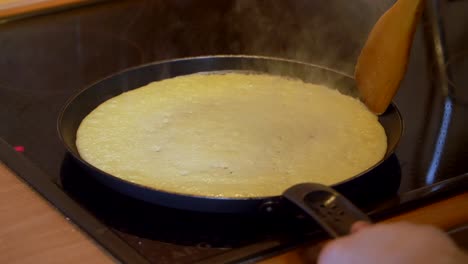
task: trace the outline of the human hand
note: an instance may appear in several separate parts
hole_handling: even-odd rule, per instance
[[[429,264],[457,264],[468,263],[468,257],[444,232],[434,227],[425,225],[419,225],[403,222],[388,224],[380,224],[372,225],[362,222],[358,222],[353,225],[352,234],[346,237],[336,239],[328,243],[321,252],[318,259],[318,264],[372,264],[376,263],[383,264],[391,263],[408,264],[420,263]]]

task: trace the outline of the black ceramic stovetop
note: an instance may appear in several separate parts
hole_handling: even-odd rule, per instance
[[[279,215],[224,215],[189,212],[155,206],[120,195],[97,183],[70,160],[56,134],[56,118],[67,99],[94,81],[128,67],[163,59],[212,54],[253,54],[296,59],[352,73],[354,62],[372,24],[392,1],[356,1],[352,4],[345,0],[321,1],[251,1],[233,0],[229,1],[110,1],[83,8],[8,22],[0,25],[0,137],[23,154],[17,161],[6,160],[12,152],[4,143],[0,144],[2,160],[13,167],[44,195],[121,260],[134,263],[192,263],[218,256],[218,260],[236,260],[274,253],[304,242],[320,238],[324,235],[308,219]],[[357,202],[375,218],[380,218],[402,209],[410,200],[426,198],[442,190],[446,194],[467,186],[453,180],[468,171],[467,135],[468,93],[464,86],[468,70],[468,50],[463,50],[468,34],[463,15],[468,9],[467,1],[448,2],[444,12],[447,46],[452,72],[451,83],[452,97],[445,96],[431,51],[431,35],[421,25],[416,37],[407,75],[395,100],[405,120],[405,131],[395,155],[382,174],[382,183],[390,185],[392,190]]]

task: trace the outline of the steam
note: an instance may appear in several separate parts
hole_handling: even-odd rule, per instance
[[[144,16],[153,16],[156,22],[132,27],[128,32],[137,31],[153,32],[154,36],[147,45],[154,46],[155,60],[192,56],[222,54],[239,54],[260,55],[290,59],[316,64],[352,75],[357,58],[370,30],[381,14],[390,7],[395,0],[234,0],[206,0],[202,1],[184,0],[167,0],[163,1],[149,1],[143,12]]]
[[[357,0],[351,1],[347,0],[309,1],[264,1],[238,0],[233,3],[231,10],[226,15],[228,29],[226,33],[229,40],[229,49],[235,53],[271,56],[292,59],[315,64],[335,69],[348,74],[352,74],[356,60],[370,30],[377,19],[394,1],[388,0]]]

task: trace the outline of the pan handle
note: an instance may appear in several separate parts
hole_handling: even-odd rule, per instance
[[[286,190],[283,194],[285,198],[299,207],[310,216],[331,236],[336,238],[350,234],[351,228],[355,222],[360,221],[371,222],[368,216],[342,195],[331,188],[320,184],[310,183],[302,183],[294,186]]]

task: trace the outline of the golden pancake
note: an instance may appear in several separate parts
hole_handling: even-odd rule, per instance
[[[280,195],[285,189],[297,183],[314,182],[331,185],[352,177],[373,166],[383,158],[387,147],[385,132],[377,117],[358,100],[326,87],[271,75],[232,73],[195,74],[162,80],[117,96],[101,104],[82,121],[77,133],[77,147],[82,158],[97,168],[122,179],[161,190],[183,194],[216,197],[255,197]]]

